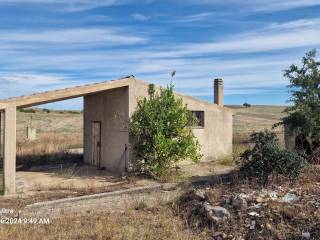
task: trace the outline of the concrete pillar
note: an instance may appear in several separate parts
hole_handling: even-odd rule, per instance
[[[2,125],[3,113],[4,112],[0,111],[0,159],[2,162],[3,152],[3,130]]]
[[[27,127],[27,139],[31,141],[36,140],[36,129],[32,127],[28,126]]]
[[[296,137],[295,134],[291,131],[289,127],[285,125],[284,128],[284,137],[285,145],[286,149],[290,150],[294,150],[296,146],[295,139],[296,141]]]
[[[5,108],[4,119],[4,186],[5,194],[14,194],[16,191],[15,181],[16,175],[16,106],[8,106]]]
[[[223,106],[224,104],[224,95],[223,80],[221,79],[215,79],[214,82],[214,103],[218,105]]]

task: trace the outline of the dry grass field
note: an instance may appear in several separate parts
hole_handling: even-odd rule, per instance
[[[284,106],[262,106],[256,105],[258,106],[252,106],[247,108],[240,106],[227,106],[234,111],[233,125],[234,137],[234,143],[245,143],[248,139],[249,136],[252,132],[267,129],[271,129],[273,125],[280,121],[278,120],[286,115],[283,112],[285,108]],[[283,130],[284,129],[280,128],[275,129],[278,134],[279,140],[283,143]]]

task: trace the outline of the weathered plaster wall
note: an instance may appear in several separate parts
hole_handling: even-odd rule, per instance
[[[101,121],[101,167],[104,167],[108,170],[117,173],[122,173],[125,169],[126,154],[125,147],[129,142],[128,132],[126,128],[126,124],[128,120],[128,87],[122,87],[91,95],[85,96],[84,99],[84,161],[91,164],[92,154],[92,121]]]
[[[193,128],[193,132],[196,137],[201,145],[201,149],[203,156],[202,161],[210,161],[226,157],[230,157],[232,154],[232,111],[224,107],[219,106],[214,104],[196,99],[192,97],[187,96],[176,93],[176,96],[182,98],[183,102],[188,105],[189,110],[196,111],[204,111],[205,117],[205,121],[204,128]],[[136,99],[148,96],[148,84],[140,81],[134,81],[131,88],[129,93],[130,97],[130,115],[133,113],[137,106]]]
[[[148,96],[148,84],[137,80],[131,80],[129,87],[124,87],[90,95],[84,97],[84,147],[85,145],[84,156],[85,162],[90,163],[92,158],[92,127],[91,125],[93,121],[101,121],[102,125],[101,154],[101,158],[102,166],[113,172],[120,173],[125,172],[126,161],[130,162],[132,155],[132,150],[130,146],[129,134],[126,128],[126,123],[137,107],[137,99]],[[203,128],[194,128],[193,132],[201,145],[201,151],[203,155],[202,161],[210,161],[230,156],[232,155],[232,111],[226,108],[207,102],[198,100],[194,98],[176,93],[177,97],[181,97],[190,110],[199,111],[204,111],[205,117],[205,123]],[[125,152],[126,144],[129,151]]]

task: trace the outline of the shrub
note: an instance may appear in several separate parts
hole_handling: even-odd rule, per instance
[[[129,128],[130,135],[134,141],[133,151],[138,165],[141,169],[155,177],[163,177],[173,165],[178,162],[185,159],[189,159],[195,162],[201,159],[200,146],[197,140],[191,130],[191,126],[195,123],[196,119],[183,103],[181,99],[175,98],[172,84],[165,88],[161,88],[159,93],[156,93],[154,85],[149,85],[149,98],[139,99],[137,108],[130,119]]]
[[[276,134],[273,132],[266,130],[266,131],[254,133],[250,136],[250,142],[254,144],[252,148],[245,151],[241,156],[241,160],[240,173],[244,176],[249,178],[256,177],[264,184],[266,184],[270,175],[282,175],[287,176],[292,178],[297,177],[305,164],[305,160],[299,155],[295,152],[280,148]]]

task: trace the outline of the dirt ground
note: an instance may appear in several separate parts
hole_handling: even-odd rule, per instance
[[[26,171],[18,171],[16,177],[17,183],[18,193],[23,194],[30,194],[34,192],[55,190],[56,189],[72,189],[95,188],[108,187],[106,186],[118,185],[125,182],[125,180],[118,176],[113,175],[107,171],[103,170],[99,170],[92,166],[87,165],[83,165],[79,166],[75,164],[71,165],[61,164],[57,164],[55,165],[51,165],[34,167]],[[147,181],[140,180],[141,184],[147,184]]]
[[[99,189],[111,186],[123,185],[129,180],[125,177],[115,175],[105,170],[99,170],[93,166],[82,164],[56,164],[54,165],[35,166],[26,171],[20,171],[16,172],[17,190],[19,194],[34,194],[35,192],[56,190],[61,189],[61,190],[83,189],[87,188],[92,189]],[[178,177],[173,181],[181,181],[186,178],[201,177],[209,176],[215,174],[221,174],[229,172],[234,168],[231,166],[227,166],[221,165],[211,162],[204,163],[183,165],[178,173]],[[155,180],[141,177],[136,177],[134,181],[136,186],[140,186],[149,185],[155,183]]]

